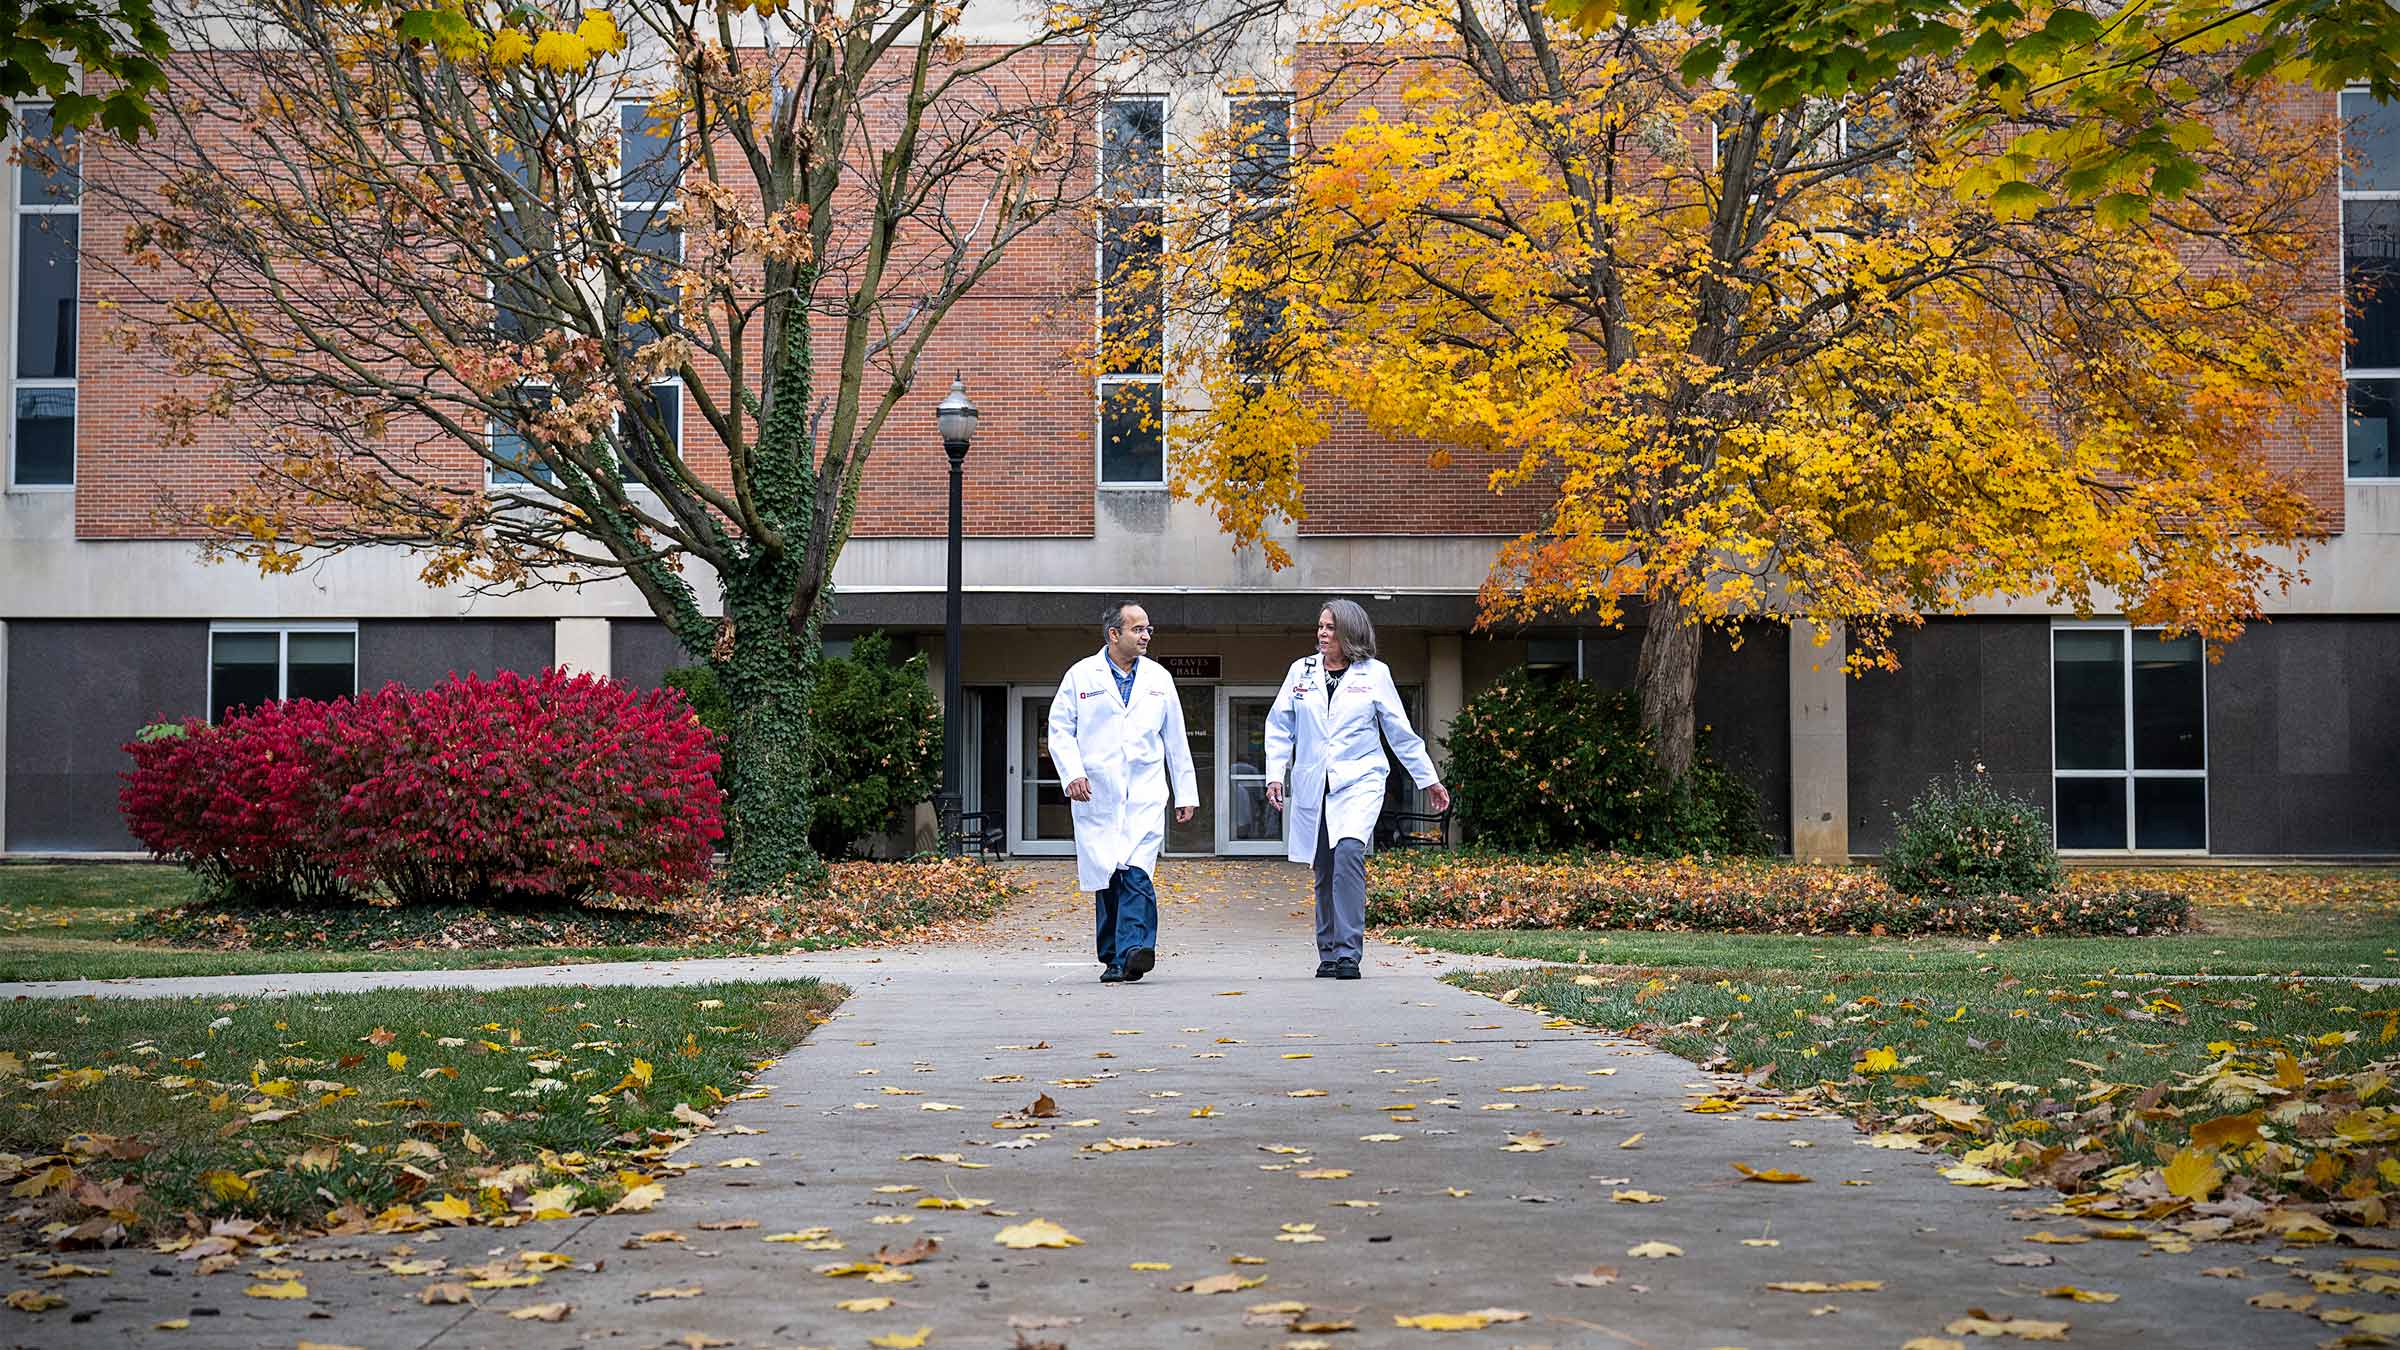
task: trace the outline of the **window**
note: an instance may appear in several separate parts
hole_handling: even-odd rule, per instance
[[[1164,146],[1165,100],[1158,96],[1110,98],[1102,109],[1100,159],[1101,195],[1097,320],[1102,372],[1098,382],[1099,481],[1103,487],[1159,487],[1165,482],[1161,246],[1165,204]]]
[[[508,391],[508,414],[494,418],[488,427],[492,454],[512,468],[486,461],[486,487],[514,487],[554,482],[553,472],[527,440],[533,418],[549,407],[550,391],[546,386],[524,385]]]
[[[675,327],[673,274],[683,259],[683,235],[678,217],[683,150],[679,118],[660,118],[647,101],[625,100],[618,106],[621,173],[619,190],[621,238],[638,256],[633,268],[639,282],[638,293],[620,300],[619,313],[628,341],[638,347],[654,341]],[[644,477],[663,478],[665,460],[680,453],[683,385],[676,379],[651,385],[648,416],[619,415],[617,444],[632,468],[629,485],[638,486]]]
[[[2350,311],[2347,361],[2347,476],[2352,479],[2400,479],[2400,450],[2394,449],[2394,414],[2400,411],[2400,104],[2384,103],[2361,89],[2340,94],[2344,157],[2340,175],[2344,280]]]
[[[2148,850],[2205,851],[2207,844],[2205,675],[2200,639],[2117,625],[2075,624],[2053,629],[2054,817],[2058,846],[2063,850]]]
[[[323,625],[221,624],[212,628],[208,698],[209,720],[216,723],[229,712],[279,700],[299,698],[328,700],[355,695],[357,631],[353,624]]]
[[[1267,377],[1274,340],[1282,329],[1289,301],[1274,288],[1277,277],[1275,228],[1288,204],[1291,177],[1290,98],[1282,96],[1231,99],[1233,222],[1231,247],[1240,260],[1260,272],[1266,280],[1256,292],[1233,296],[1227,318],[1231,365],[1253,386]]]
[[[75,165],[76,136],[72,128],[54,129],[48,104],[19,105],[19,162],[14,175],[15,314],[13,328],[16,349],[8,483],[13,488],[69,488],[75,483],[80,215],[80,184]]]

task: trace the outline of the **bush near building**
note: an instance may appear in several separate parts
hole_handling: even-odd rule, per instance
[[[1666,776],[1641,725],[1638,700],[1628,691],[1606,690],[1588,681],[1524,671],[1507,676],[1466,703],[1450,725],[1444,779],[1457,795],[1460,827],[1468,843],[1515,853],[1589,849],[1644,855],[1714,854],[1757,855],[1770,851],[1756,790],[1703,752],[1680,782]]]
[[[2045,894],[2061,889],[2065,877],[2047,817],[2038,806],[2001,791],[1978,771],[1931,782],[1903,813],[1895,813],[1895,837],[1879,859],[1882,875],[1893,889],[1906,895],[1940,897],[1992,894]]]
[[[1370,861],[1367,919],[1381,926],[1536,929],[1623,929],[1828,935],[2141,935],[2174,931],[2189,925],[2192,905],[2184,895],[2152,888],[1910,897],[1872,870],[1757,860],[1646,859],[1615,856],[1529,858],[1470,854],[1435,857],[1382,854]]]
[[[208,723],[196,719],[151,729],[125,747],[134,760],[119,799],[131,831],[155,856],[191,867],[228,900],[313,904],[378,896],[405,904],[577,903],[604,895],[635,901],[666,899],[707,880],[722,826],[711,737],[672,689],[640,694],[619,682],[552,669],[535,676],[460,677],[414,692],[395,684],[352,699],[277,702]]]
[[[888,636],[878,631],[855,638],[847,655],[823,659],[814,682],[810,702],[811,808],[810,845],[822,858],[841,859],[859,840],[897,826],[903,812],[930,799],[939,785],[942,747],[941,707],[926,678],[927,662],[921,653],[895,662]],[[699,720],[717,734],[725,757],[717,773],[720,785],[730,784],[733,770],[731,727],[733,707],[714,671],[704,664],[668,670],[664,683],[683,692]]]

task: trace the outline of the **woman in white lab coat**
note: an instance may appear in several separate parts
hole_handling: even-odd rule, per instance
[[[1319,978],[1358,979],[1363,943],[1366,857],[1384,800],[1389,762],[1382,745],[1385,738],[1437,811],[1447,811],[1451,796],[1440,781],[1422,738],[1409,723],[1387,667],[1377,659],[1372,623],[1355,601],[1329,600],[1319,612],[1316,652],[1293,663],[1268,716],[1265,737],[1269,805],[1288,810],[1285,835],[1289,860],[1314,865]],[[1290,770],[1288,805],[1284,778]]]

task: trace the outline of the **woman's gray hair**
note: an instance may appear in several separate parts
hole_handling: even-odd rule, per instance
[[[1331,614],[1336,638],[1349,663],[1376,656],[1376,640],[1372,623],[1363,607],[1349,599],[1336,598],[1325,601],[1320,609]]]

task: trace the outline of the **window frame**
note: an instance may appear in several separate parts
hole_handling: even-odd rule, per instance
[[[2351,85],[2336,92],[2335,115],[2337,146],[2337,164],[2335,242],[2340,290],[2346,301],[2349,291],[2347,228],[2351,202],[2384,202],[2400,205],[2400,189],[2353,189],[2346,180],[2350,120],[2342,111],[2343,102],[2353,95],[2371,99],[2373,93],[2364,85]],[[2351,473],[2349,452],[2350,388],[2354,382],[2381,381],[2400,386],[2400,367],[2353,367],[2351,363],[2347,327],[2342,355],[2342,402],[2340,408],[2345,483],[2400,485],[2400,444],[2387,445],[2387,474],[2363,476]],[[2400,408],[2395,408],[2393,421],[2400,424]],[[2395,266],[2394,275],[2400,278],[2400,265]]]
[[[1136,89],[1111,92],[1096,110],[1095,188],[1101,202],[1093,237],[1094,287],[1093,314],[1095,344],[1100,343],[1106,321],[1107,239],[1110,212],[1114,207],[1157,210],[1162,231],[1170,203],[1165,156],[1172,103],[1167,94]],[[1160,365],[1155,371],[1100,373],[1094,379],[1092,461],[1096,491],[1156,492],[1168,487],[1166,446],[1168,417],[1164,371],[1164,313],[1159,316]],[[1108,197],[1108,122],[1111,104],[1137,102],[1155,103],[1159,110],[1159,194],[1120,201]],[[1128,385],[1152,385],[1158,388],[1160,460],[1158,477],[1149,480],[1113,479],[1106,477],[1108,403],[1112,389]]]
[[[2066,857],[2116,857],[2134,854],[2150,857],[2209,857],[2211,848],[2208,665],[2205,652],[2197,663],[2200,675],[2200,769],[2145,769],[2138,767],[2137,729],[2134,696],[2134,640],[2143,634],[2157,635],[2164,631],[2159,625],[2138,625],[2121,620],[2053,620],[2047,641],[2046,688],[2051,788],[2050,816],[2053,844],[2057,843],[2059,823],[2058,785],[2061,780],[2117,780],[2125,784],[2123,848],[2058,848]],[[2123,723],[2123,767],[2114,769],[2064,769],[2057,764],[2057,634],[2075,632],[2113,632],[2125,635],[2119,647],[2119,702]],[[2201,842],[2197,847],[2143,848],[2138,845],[2138,783],[2144,780],[2197,779],[2202,783]]]
[[[6,307],[7,419],[0,436],[5,436],[5,475],[0,484],[7,493],[73,493],[79,477],[81,413],[80,386],[82,206],[78,159],[74,200],[68,203],[27,204],[23,192],[24,165],[15,161],[24,141],[25,114],[36,111],[54,112],[53,101],[40,99],[14,102],[15,122],[5,145],[9,152],[7,200],[10,225],[6,248],[8,303]],[[78,236],[75,251],[75,284],[71,310],[75,317],[76,375],[66,377],[22,377],[18,376],[23,294],[20,273],[25,255],[24,236],[32,217],[71,216],[77,220]],[[65,389],[75,396],[76,409],[71,424],[68,480],[63,483],[22,483],[18,477],[17,397],[20,390]]]
[[[215,641],[220,634],[251,634],[272,633],[277,635],[277,702],[288,701],[290,678],[290,639],[293,634],[324,634],[347,635],[351,640],[351,698],[357,695],[360,676],[359,624],[355,621],[258,620],[254,621],[214,621],[210,623],[205,654],[206,667],[204,713],[209,724],[215,724]]]

